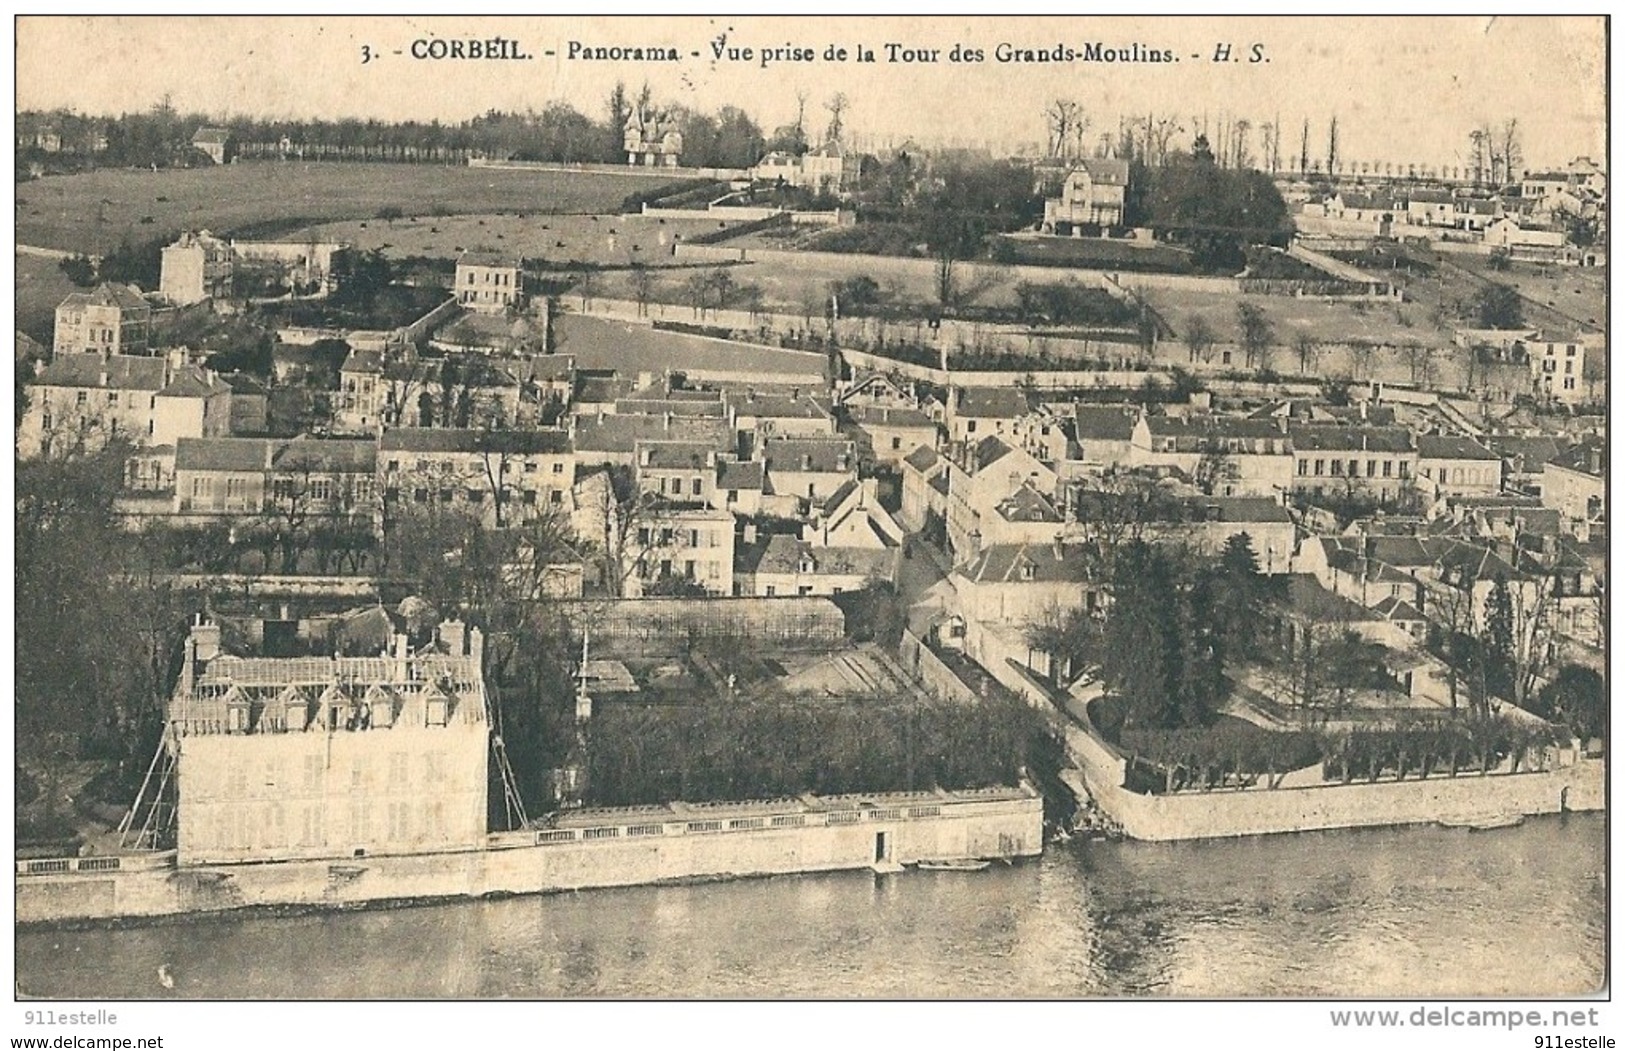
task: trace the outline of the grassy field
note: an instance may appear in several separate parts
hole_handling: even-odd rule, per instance
[[[495,170],[452,166],[269,162],[186,170],[108,170],[39,179],[16,187],[16,242],[94,254],[112,249],[124,238],[137,242],[201,227],[224,233],[273,224],[285,231],[318,222],[370,218],[386,207],[399,208],[405,216],[507,212],[536,214],[614,212],[627,194],[650,187],[648,178],[615,173]]]
[[[1476,277],[1512,286],[1526,298],[1525,314],[1537,324],[1557,328],[1581,325],[1594,329],[1605,329],[1607,324],[1607,270],[1602,268],[1586,269],[1558,266],[1545,266],[1516,262],[1506,271],[1490,270],[1485,260],[1470,256],[1453,256],[1451,260]]]
[[[55,308],[68,294],[80,290],[67,279],[60,269],[57,261],[18,253],[15,257],[14,286],[16,295],[14,327],[26,333],[48,347],[52,344],[53,338]]]
[[[600,318],[566,315],[558,319],[559,352],[574,356],[579,369],[613,369],[632,376],[640,372],[660,373],[665,370],[711,370],[782,374],[786,383],[806,377],[821,377],[825,370],[825,357],[821,354],[718,341]]]
[[[1178,332],[1195,316],[1205,317],[1220,342],[1239,342],[1238,304],[1244,301],[1256,304],[1274,325],[1277,342],[1289,347],[1299,332],[1306,332],[1319,342],[1364,342],[1403,345],[1413,342],[1432,347],[1449,345],[1451,332],[1434,324],[1428,311],[1420,304],[1386,302],[1357,303],[1282,296],[1242,296],[1182,290],[1150,289],[1145,296]]]
[[[660,267],[674,264],[672,247],[678,237],[685,239],[717,229],[720,223],[704,220],[657,219],[634,215],[555,215],[528,213],[522,216],[511,212],[502,214],[471,214],[448,217],[424,217],[389,220],[366,219],[314,225],[300,235],[352,243],[365,250],[381,249],[389,256],[453,257],[464,250],[498,251],[556,263],[586,263],[604,266],[627,266],[635,262]]]

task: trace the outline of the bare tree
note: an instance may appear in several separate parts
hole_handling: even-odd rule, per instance
[[[1523,163],[1522,142],[1517,118],[1508,118],[1502,125],[1499,151],[1503,167],[1505,182],[1512,182],[1518,178]]]
[[[1294,338],[1293,348],[1297,356],[1300,374],[1309,375],[1314,366],[1319,352],[1319,343],[1309,331],[1300,331]]]
[[[1309,151],[1309,120],[1305,117],[1302,126],[1300,149],[1298,161],[1301,176],[1307,176],[1310,164]]]
[[[656,277],[650,268],[644,265],[639,264],[634,266],[629,279],[637,306],[639,316],[647,316],[649,303],[652,300]]]
[[[1339,171],[1339,148],[1338,121],[1335,113],[1331,118],[1328,131],[1327,174],[1331,175]]]
[[[1216,336],[1215,331],[1204,316],[1194,315],[1187,320],[1184,336],[1190,361],[1194,362],[1199,359],[1204,363],[1211,362]]]
[[[833,143],[840,142],[843,130],[843,116],[848,106],[848,98],[844,93],[837,91],[825,104],[825,108],[830,114],[830,120],[826,137],[826,141]]]
[[[1246,367],[1253,368],[1256,362],[1268,353],[1268,349],[1273,343],[1273,326],[1260,306],[1250,302],[1241,302],[1237,308],[1238,321],[1241,329],[1240,340],[1244,352]]]
[[[1351,379],[1357,381],[1370,378],[1375,356],[1375,347],[1368,342],[1359,341],[1349,344]]]
[[[1081,120],[1081,105],[1072,99],[1056,98],[1045,107],[1045,119],[1049,134],[1049,157],[1064,161],[1074,160],[1076,156],[1068,155],[1075,140],[1081,136],[1077,130],[1081,124],[1086,128],[1087,122]]]

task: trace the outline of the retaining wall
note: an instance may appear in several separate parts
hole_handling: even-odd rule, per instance
[[[437,853],[175,868],[163,866],[137,871],[39,873],[17,876],[17,921],[25,924],[222,911],[248,907],[344,907],[393,901],[561,891],[676,881],[869,868],[881,860],[898,865],[936,859],[1036,857],[1042,850],[1042,798],[1033,788],[1023,787],[952,793],[902,793],[859,800],[825,797],[814,807],[793,801],[778,809],[762,806],[709,814],[699,806],[657,822],[604,819],[606,823],[533,832],[493,834],[486,849]]]

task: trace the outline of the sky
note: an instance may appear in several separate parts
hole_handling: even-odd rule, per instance
[[[838,91],[847,97],[846,128],[872,145],[903,141],[1017,144],[1044,140],[1044,105],[1055,98],[1076,99],[1091,116],[1092,138],[1115,128],[1121,113],[1172,115],[1186,128],[1227,116],[1283,125],[1283,156],[1296,153],[1303,120],[1311,121],[1311,156],[1325,156],[1328,119],[1337,115],[1341,158],[1436,165],[1464,163],[1470,128],[1517,117],[1529,167],[1606,155],[1605,32],[1602,17],[980,17],[768,18],[736,17],[473,18],[163,17],[22,17],[17,20],[17,107],[109,114],[146,109],[167,93],[181,112],[299,118],[466,119],[488,110],[541,109],[556,99],[598,118],[612,84],[650,85],[657,100],[705,109],[741,105],[768,131],[795,118],[798,92],[807,95],[808,128],[819,133],[829,117],[822,104]],[[1179,60],[1165,63],[997,62],[997,47],[1080,50],[1094,42],[1126,51],[1169,51]],[[491,39],[515,39],[529,60],[495,61],[413,59],[414,41]],[[571,41],[586,47],[673,47],[678,62],[569,59]],[[935,52],[935,62],[888,61],[887,43]],[[813,61],[761,60],[771,48],[811,48]],[[728,47],[752,49],[751,57],[715,59],[712,44],[725,36]],[[983,53],[981,62],[952,61],[955,44]],[[1213,62],[1223,44],[1241,61]],[[872,49],[876,62],[858,62],[859,47]],[[1247,62],[1256,43],[1267,61]]]

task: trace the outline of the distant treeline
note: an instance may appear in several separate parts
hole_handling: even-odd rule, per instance
[[[601,117],[588,116],[566,102],[554,101],[540,111],[506,112],[495,110],[458,123],[348,119],[330,120],[272,120],[178,112],[166,103],[116,117],[90,117],[66,111],[24,111],[17,116],[18,161],[65,170],[103,166],[186,166],[204,161],[191,142],[200,126],[230,129],[239,156],[459,164],[475,156],[562,163],[624,163],[623,128],[635,105],[672,123],[683,136],[682,162],[688,166],[745,168],[755,164],[769,148],[806,149],[795,129],[782,129],[770,140],[744,110],[728,105],[711,114],[680,106],[659,107],[646,90],[636,98],[618,84],[605,99]]]

